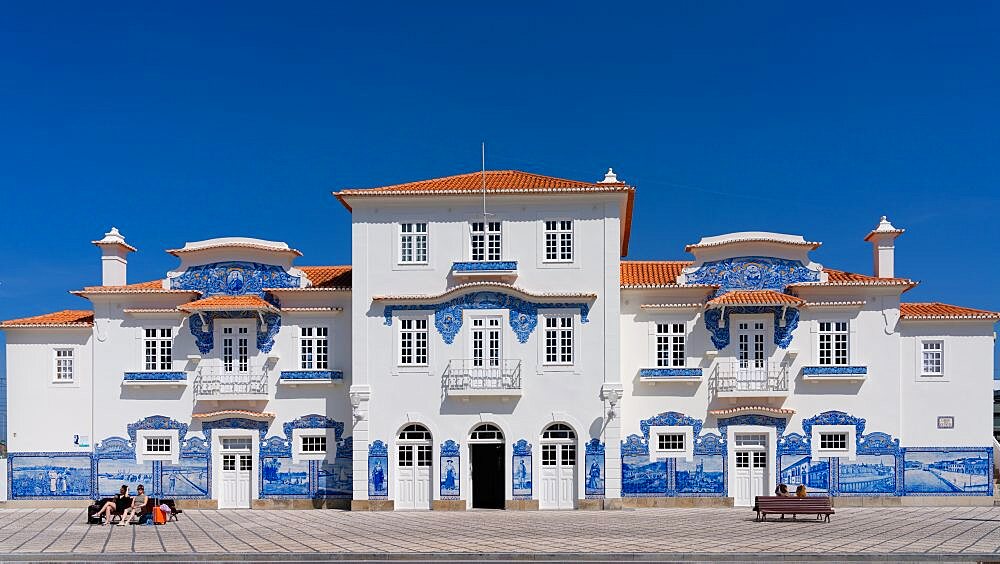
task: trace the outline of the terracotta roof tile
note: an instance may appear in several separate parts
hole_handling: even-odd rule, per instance
[[[917,283],[907,278],[883,278],[838,270],[824,267],[823,271],[828,274],[828,281],[824,283],[820,282],[806,282],[789,285],[792,287],[803,286],[893,286],[897,285],[914,287]]]
[[[275,306],[255,295],[241,295],[237,296],[213,296],[197,300],[178,306],[178,310],[189,312],[196,311],[232,311],[255,310],[278,310]]]
[[[622,261],[620,265],[620,283],[622,288],[634,288],[676,286],[676,279],[683,269],[691,265],[691,261]]]
[[[88,286],[81,290],[70,292],[74,294],[126,293],[201,293],[193,290],[180,290],[164,289],[162,279],[130,284],[122,286]]]
[[[52,327],[88,327],[93,326],[94,316],[93,312],[89,310],[63,310],[61,311],[30,317],[9,320],[0,322],[0,328]]]
[[[578,181],[513,170],[488,170],[485,174],[487,192],[520,192],[549,191],[564,189],[596,188],[603,190],[621,191],[627,189],[624,182],[607,183]],[[463,174],[371,188],[350,188],[340,191],[339,195],[370,195],[390,193],[405,193],[409,194],[424,193],[482,192],[483,173],[478,171]]]
[[[934,302],[927,303],[900,303],[900,319],[928,320],[933,319],[972,319],[995,320],[1000,319],[1000,313],[991,311],[970,308]]]
[[[731,305],[764,305],[797,306],[803,305],[804,301],[800,298],[771,290],[734,290],[721,295],[707,302],[708,306]]]
[[[297,268],[303,271],[312,283],[312,288],[351,288],[352,284],[352,266],[302,266]]]
[[[620,252],[621,256],[627,255],[634,204],[635,189],[623,182],[590,182],[573,180],[514,170],[491,170],[484,173],[480,171],[438,178],[370,188],[346,188],[334,194],[350,212],[351,207],[344,198],[353,197],[456,195],[477,194],[483,192],[483,176],[485,176],[485,192],[495,194],[541,194],[587,192],[596,193],[619,192],[627,195],[623,219],[623,233]]]

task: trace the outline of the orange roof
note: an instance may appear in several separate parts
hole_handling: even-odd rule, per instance
[[[1000,319],[1000,313],[991,311],[963,307],[935,302],[927,303],[900,303],[900,319],[922,320],[943,319],[978,319],[995,321]]]
[[[312,288],[337,288],[350,289],[352,286],[352,266],[302,266],[297,268],[303,271],[312,283]]]
[[[823,271],[827,273],[828,277],[828,282],[803,282],[789,285],[790,287],[807,286],[893,286],[897,285],[914,287],[918,283],[906,278],[882,278],[832,269],[824,267]]]
[[[240,295],[238,296],[213,296],[197,300],[178,306],[178,310],[187,312],[200,311],[238,311],[255,310],[278,311],[274,305],[255,295]]]
[[[145,282],[129,284],[121,286],[87,286],[83,290],[73,291],[71,293],[79,295],[109,293],[190,293],[197,294],[201,292],[193,290],[184,290],[164,289],[163,284],[163,280],[159,279]]]
[[[491,170],[484,173],[481,171],[412,182],[369,188],[347,188],[333,194],[350,211],[351,207],[344,198],[351,197],[396,196],[400,195],[411,196],[455,195],[479,194],[483,192],[483,180],[485,175],[485,192],[495,194],[518,194],[522,195],[585,192],[597,193],[620,192],[627,194],[623,223],[623,234],[621,244],[621,256],[626,256],[629,242],[635,189],[623,182],[591,182],[579,181],[514,170]]]
[[[797,297],[771,290],[732,290],[707,302],[708,306],[732,305],[736,306],[745,305],[788,306],[801,306],[805,301]]]
[[[36,316],[16,319],[0,322],[0,328],[19,328],[42,327],[89,327],[93,326],[94,318],[93,312],[88,310],[64,310],[60,311]]]
[[[620,265],[620,283],[622,288],[645,288],[671,286],[677,286],[676,280],[683,269],[691,265],[691,261],[622,261]]]

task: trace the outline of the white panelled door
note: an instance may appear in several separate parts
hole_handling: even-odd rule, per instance
[[[251,439],[240,437],[224,437],[221,441],[222,450],[220,472],[219,477],[220,483],[219,508],[249,508],[250,504],[252,484],[253,456],[251,452]]]
[[[397,451],[397,474],[396,509],[430,509],[431,503],[431,486],[432,446],[427,445],[400,444]]]
[[[432,436],[427,428],[419,424],[410,424],[401,430],[397,437],[397,457],[395,503],[395,509],[430,509],[432,496],[432,463],[433,459]]]
[[[570,427],[563,424],[557,423],[547,427],[543,433],[541,449],[542,454],[540,470],[540,509],[574,509],[577,495],[577,460],[576,435]]]
[[[763,434],[736,434],[735,459],[732,489],[734,500],[734,505],[748,507],[753,505],[755,497],[768,495],[769,458],[767,436]]]

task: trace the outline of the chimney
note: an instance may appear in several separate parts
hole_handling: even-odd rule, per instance
[[[870,241],[873,246],[874,276],[881,278],[894,278],[894,240],[906,230],[895,228],[889,221],[886,216],[882,216],[878,226],[865,237],[865,241]]]
[[[102,286],[126,286],[127,254],[137,250],[126,243],[124,238],[116,228],[112,227],[105,235],[103,239],[91,242],[100,248],[102,253]]]

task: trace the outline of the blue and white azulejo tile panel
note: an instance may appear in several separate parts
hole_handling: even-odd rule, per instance
[[[56,497],[85,499],[91,497],[91,481],[92,473],[90,454],[66,453],[47,453],[41,452],[10,454],[8,460],[8,469],[10,489],[10,499],[43,499]]]
[[[992,466],[992,449],[988,447],[981,448],[967,447],[919,448],[907,447],[904,456],[904,476],[905,494],[910,495],[993,495]]]

